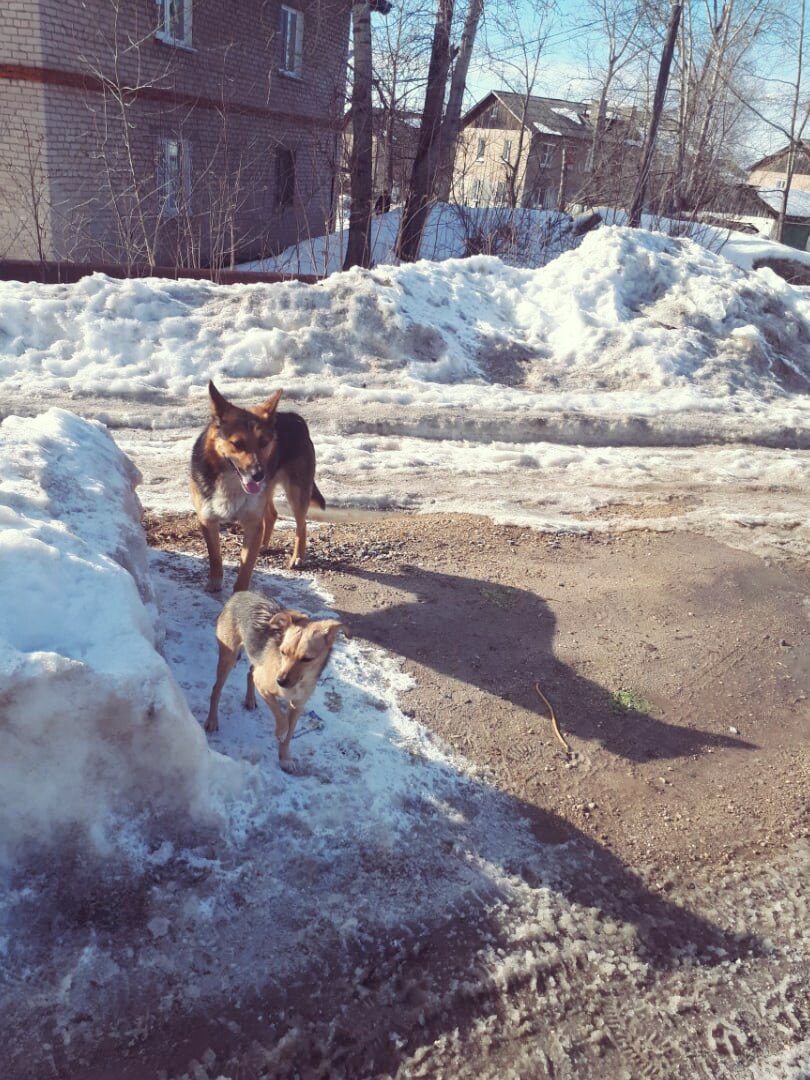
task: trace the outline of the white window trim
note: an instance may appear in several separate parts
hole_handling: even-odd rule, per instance
[[[179,217],[182,211],[186,212],[190,209],[191,193],[191,147],[188,139],[172,135],[166,135],[160,139],[160,151],[158,185],[158,191],[161,202],[161,218],[168,219]],[[177,144],[179,161],[178,185],[173,190],[169,190],[169,144]]]
[[[540,167],[544,168],[548,168],[552,165],[555,148],[553,143],[541,143],[541,152]]]
[[[512,145],[512,139],[504,140],[501,158],[507,163],[511,163]]]
[[[477,161],[481,161],[485,159],[486,147],[486,139],[479,137],[478,142],[476,158]]]
[[[177,38],[164,28],[170,25],[170,0],[155,0],[160,15],[160,24],[155,33],[155,37],[165,43],[177,47],[192,50],[192,16],[193,0],[183,0],[183,16],[184,38]]]
[[[295,16],[295,45],[294,68],[290,69],[286,65],[288,52],[286,38],[282,38],[281,42],[282,50],[282,61],[279,66],[279,70],[282,74],[294,78],[302,79],[303,67],[303,49],[304,15],[302,11],[296,8],[282,4],[280,12]]]

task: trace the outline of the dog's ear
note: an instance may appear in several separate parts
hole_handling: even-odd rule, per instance
[[[209,380],[208,389],[210,400],[212,416],[216,419],[221,421],[226,411],[233,407],[216,388],[213,382]]]
[[[342,632],[347,639],[351,639],[351,633],[343,623],[338,620],[325,620],[324,625],[328,645],[331,647],[334,643],[338,632]]]
[[[271,634],[280,641],[288,629],[293,625],[300,626],[306,625],[310,621],[308,616],[293,610],[285,610],[275,614],[271,619],[269,623]]]
[[[283,393],[283,389],[279,389],[266,401],[255,408],[255,413],[266,420],[270,419],[273,414],[276,410],[280,399]]]
[[[293,620],[293,613],[286,611],[281,611],[274,615],[269,623],[271,635],[279,641],[292,624]]]

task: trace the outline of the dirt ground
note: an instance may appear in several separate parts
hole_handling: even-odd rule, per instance
[[[609,939],[602,961],[587,951],[548,954],[527,928],[525,950],[497,952],[483,906],[472,907],[426,937],[381,944],[354,967],[286,989],[274,1014],[272,996],[260,996],[252,1009],[188,1019],[167,1038],[157,1034],[138,1051],[134,1073],[116,1064],[116,1078],[152,1076],[148,1062],[161,1061],[163,1077],[331,1077],[566,1078],[693,1077],[806,1076],[800,1069],[747,1072],[752,1063],[801,1045],[810,1035],[806,952],[799,947],[806,911],[809,764],[807,731],[810,666],[807,565],[772,563],[693,534],[639,530],[621,535],[553,536],[465,515],[389,515],[312,529],[309,564],[353,633],[399,656],[414,679],[400,705],[506,794],[549,852],[560,851],[558,889],[595,920],[589,933],[610,935],[614,917],[634,925],[649,975],[611,974]],[[187,515],[146,520],[151,545],[203,554],[194,519]],[[261,559],[265,567],[286,566],[292,532],[284,529]],[[553,706],[572,753],[558,743],[534,682]],[[227,557],[236,558],[240,539],[235,531],[223,539]],[[301,1043],[290,1043],[289,1016],[296,1015]],[[543,890],[543,882],[522,871],[528,889]],[[561,915],[555,936],[574,933]],[[682,967],[683,948],[700,962]],[[496,949],[484,968],[481,949]]]
[[[776,851],[810,834],[808,721],[810,685],[810,568],[786,563],[775,565],[694,534],[639,531],[618,536],[556,537],[471,516],[390,514],[359,524],[326,524],[312,531],[309,566],[330,593],[352,632],[402,657],[415,685],[401,700],[406,711],[466,758],[488,769],[495,784],[530,805],[550,811],[610,850],[663,890],[695,864],[717,865]],[[191,515],[147,522],[150,544],[203,552]],[[284,566],[292,537],[284,530],[261,562]],[[553,707],[572,754],[557,742],[535,682]],[[235,532],[225,537],[225,552],[236,558],[240,540]]]

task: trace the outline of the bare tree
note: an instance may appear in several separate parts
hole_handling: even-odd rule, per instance
[[[380,110],[380,122],[376,127],[375,182],[395,200],[400,198],[406,190],[413,162],[412,120],[417,116],[424,97],[431,42],[430,28],[431,12],[426,0],[416,0],[406,5],[400,4],[388,17],[373,24],[374,96]]]
[[[372,49],[370,0],[353,0],[352,17],[354,52],[354,67],[351,103],[352,125],[352,142],[350,172],[351,209],[346,254],[343,266],[344,270],[356,265],[367,267],[371,264],[370,245],[372,183]]]
[[[644,33],[648,6],[646,0],[587,0],[588,10],[594,15],[599,51],[603,58],[602,70],[598,78],[599,93],[594,112],[591,118],[592,128],[590,155],[590,176],[588,182],[588,196],[593,205],[616,193],[618,185],[614,174],[617,164],[612,140],[607,140],[609,101],[623,72],[632,67],[640,55],[649,46]]]
[[[470,0],[459,45],[453,67],[448,98],[440,133],[440,144],[438,150],[436,198],[440,201],[445,202],[449,201],[452,183],[454,163],[460,127],[462,107],[470,64],[484,5],[483,0]]]
[[[397,238],[396,254],[401,261],[413,261],[418,259],[421,240],[435,185],[438,141],[451,54],[450,34],[455,0],[438,0],[423,112],[410,184]]]
[[[775,239],[782,243],[784,235],[789,199],[795,168],[797,152],[801,146],[804,132],[810,118],[810,100],[802,108],[800,104],[803,92],[804,70],[804,55],[806,32],[806,0],[800,0],[799,14],[796,23],[796,58],[795,75],[792,87],[789,128],[787,133],[789,138],[785,180],[775,231]]]
[[[39,262],[45,262],[49,237],[50,202],[45,158],[45,138],[42,132],[33,128],[24,117],[17,122],[7,121],[0,132],[0,141],[9,148],[8,158],[0,154],[0,199],[3,203],[0,218],[3,222],[5,235],[0,236],[0,259],[5,250],[12,250],[20,242],[25,243],[28,250],[34,251]]]

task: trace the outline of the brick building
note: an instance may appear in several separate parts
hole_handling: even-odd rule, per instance
[[[321,234],[333,208],[345,92],[350,13],[349,0],[243,0],[225,5],[219,0],[4,0],[0,8],[0,258],[60,259],[161,265],[220,266],[270,253],[304,236]]]

